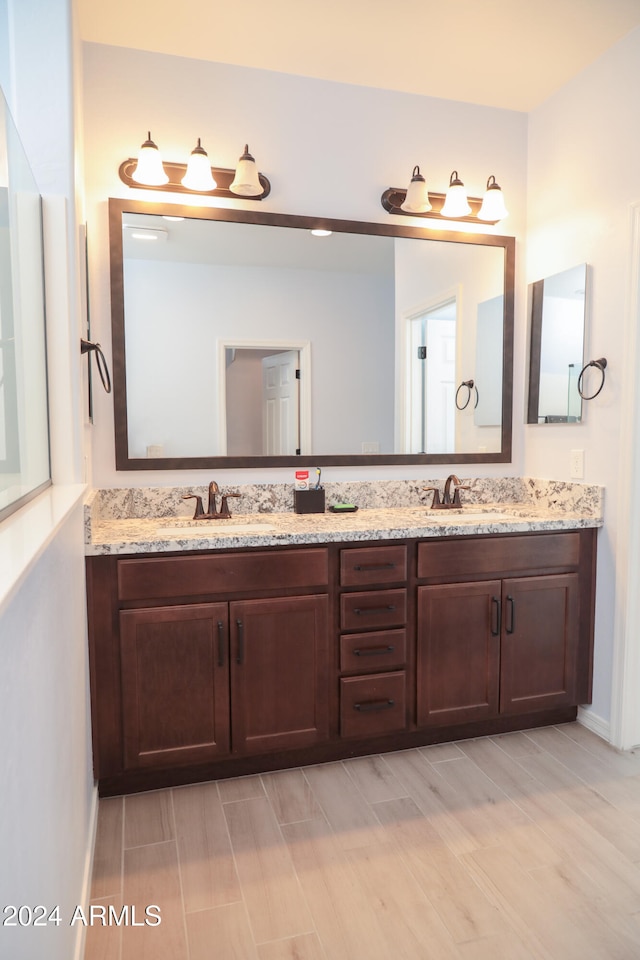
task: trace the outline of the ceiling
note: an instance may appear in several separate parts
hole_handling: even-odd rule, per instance
[[[304,76],[456,100],[528,112],[640,23],[640,0],[358,0],[183,0],[178,4],[173,0],[75,0],[82,40],[270,70]]]

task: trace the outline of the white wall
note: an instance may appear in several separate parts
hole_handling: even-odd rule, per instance
[[[612,713],[611,690],[616,609],[627,579],[637,592],[637,570],[627,570],[620,555],[620,538],[630,520],[622,493],[631,466],[630,453],[620,429],[627,415],[630,385],[624,371],[629,350],[628,305],[631,248],[630,204],[640,201],[640,128],[634,91],[640,90],[640,31],[636,29],[529,116],[527,281],[531,282],[587,261],[592,281],[588,297],[585,359],[608,358],[606,385],[599,397],[583,405],[584,421],[578,425],[525,425],[525,473],[533,476],[567,479],[571,449],[585,450],[585,480],[605,485],[606,526],[599,536],[596,644],[593,716],[607,727]]]
[[[380,203],[381,192],[389,186],[405,186],[416,163],[424,170],[433,189],[445,189],[453,167],[459,170],[471,195],[481,196],[488,176],[494,174],[505,190],[511,215],[500,228],[486,227],[486,232],[523,235],[526,169],[526,114],[430,98],[290,76],[276,73],[92,44],[84,44],[84,126],[92,320],[97,339],[110,343],[107,202],[109,195],[157,199],[147,191],[131,190],[119,181],[117,170],[123,159],[133,156],[149,128],[168,160],[184,160],[199,136],[215,165],[232,167],[247,140],[259,165],[272,181],[272,192],[259,209],[283,213],[390,222]],[[111,486],[206,482],[209,472],[187,476],[177,472],[143,472],[122,474],[115,471],[111,399],[97,396],[93,449],[95,486]],[[517,303],[515,410],[523,411],[523,299]],[[327,478],[407,476],[407,468],[331,468]],[[490,466],[481,471],[489,476],[520,472],[520,438],[516,438],[515,464]],[[255,471],[215,471],[220,482],[255,481]],[[260,470],[263,480],[289,479],[290,470]],[[411,476],[447,475],[448,468],[411,469]],[[236,206],[251,206],[247,201],[228,201]]]
[[[0,533],[0,570],[10,569],[13,586],[8,588],[3,576],[0,593],[0,724],[3,762],[0,789],[0,902],[5,904],[61,905],[60,926],[2,928],[0,955],[15,960],[69,960],[80,955],[83,929],[69,926],[69,909],[82,901],[88,877],[95,798],[91,761],[85,604],[81,464],[79,325],[76,308],[73,118],[73,43],[69,0],[0,0],[0,49],[6,56],[0,74],[40,190],[56,197],[47,223],[49,254],[55,251],[55,268],[48,259],[47,322],[50,383],[52,387],[51,431],[54,478],[59,483],[2,523]],[[58,514],[54,508],[63,484],[69,508]],[[27,558],[20,555],[26,541],[36,541]]]

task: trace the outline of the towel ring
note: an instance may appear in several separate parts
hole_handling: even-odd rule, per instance
[[[455,405],[458,410],[462,410],[466,409],[470,402],[472,389],[475,390],[475,398],[474,409],[477,407],[479,398],[478,391],[473,379],[462,382],[457,389],[455,397]],[[459,399],[459,394],[463,387],[467,388],[468,392],[465,403],[460,406]]]
[[[111,381],[106,359],[99,343],[95,343],[87,340],[81,339],[81,355],[91,351],[95,352],[96,363],[101,380],[106,393],[111,393]]]
[[[577,383],[577,390],[580,396],[584,400],[590,400],[595,398],[601,391],[605,382],[605,369],[607,365],[607,361],[604,357],[597,360],[592,360],[583,367],[579,375]],[[591,395],[587,396],[582,391],[582,384],[583,376],[589,367],[595,367],[600,370],[602,377],[601,383],[596,391]]]

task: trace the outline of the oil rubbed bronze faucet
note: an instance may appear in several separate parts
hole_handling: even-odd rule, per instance
[[[463,485],[462,481],[455,475],[449,475],[445,481],[442,502],[440,499],[440,493],[437,487],[424,488],[425,491],[433,491],[433,498],[431,508],[435,510],[448,509],[460,509],[462,505],[460,497],[460,490],[467,490],[471,488],[467,485]],[[454,487],[454,493],[452,498],[451,491],[452,484]]]
[[[218,512],[216,498],[220,491],[219,487],[216,481],[211,481],[208,490],[208,502],[207,511],[205,514],[201,496],[192,494],[184,495],[182,499],[196,499],[196,505],[193,519],[208,520],[228,519],[232,516],[227,502],[229,497],[240,498],[242,495],[238,493],[228,493],[221,496],[221,505]]]

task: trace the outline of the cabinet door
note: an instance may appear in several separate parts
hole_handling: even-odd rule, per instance
[[[171,767],[180,764],[206,762],[228,753],[230,748],[229,723],[228,612],[226,603],[128,610],[120,612],[121,661],[125,768]]]
[[[500,580],[418,587],[417,719],[419,726],[455,724],[497,716],[500,643]]]
[[[307,746],[328,739],[328,624],[326,595],[258,600],[237,601],[230,604],[232,729],[234,753],[263,753]]]
[[[503,713],[524,713],[575,703],[576,661],[579,620],[578,574],[567,574],[505,580],[503,584],[503,630],[501,654],[500,709]]]

